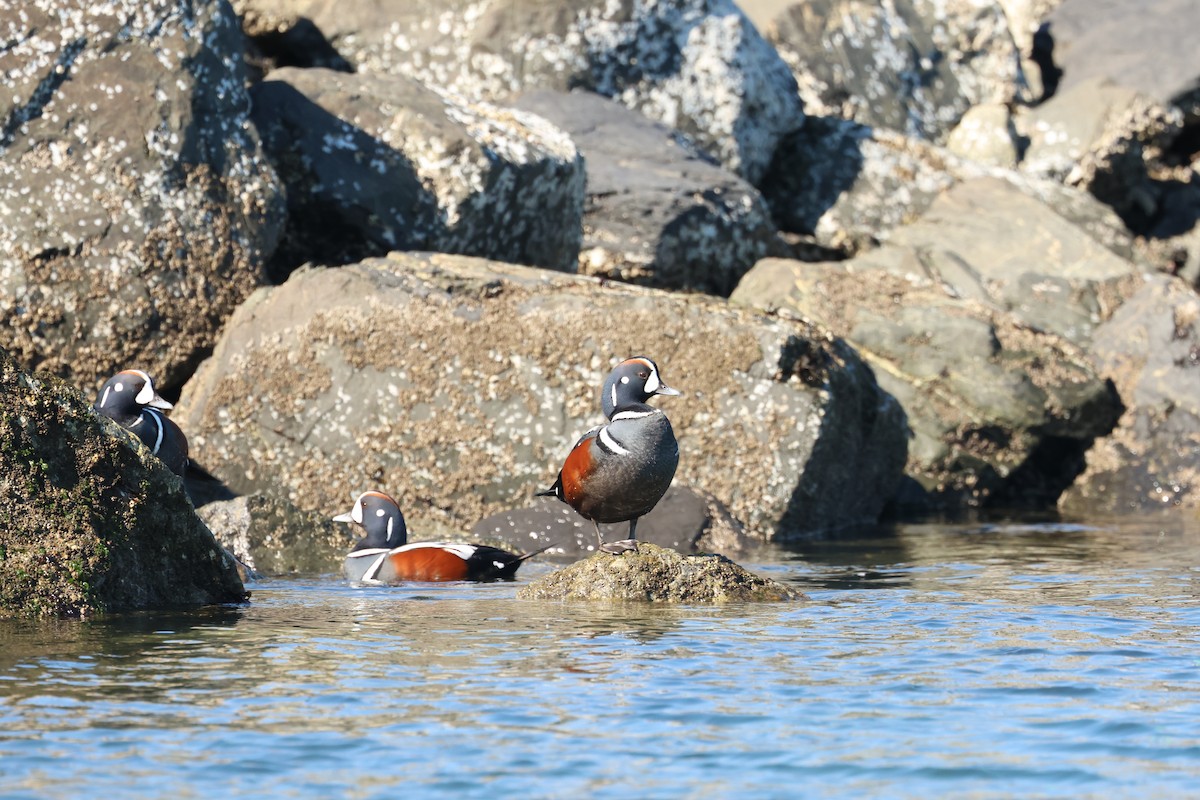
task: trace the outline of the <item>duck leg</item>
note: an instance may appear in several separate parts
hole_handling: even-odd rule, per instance
[[[600,550],[613,554],[619,554],[627,552],[636,552],[638,548],[636,537],[636,530],[637,518],[630,519],[629,538],[625,540],[600,544]]]

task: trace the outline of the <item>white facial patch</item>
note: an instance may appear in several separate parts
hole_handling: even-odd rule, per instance
[[[101,397],[99,404],[101,408],[106,407],[108,397],[112,387],[106,387]]]
[[[142,405],[146,405],[150,403],[155,399],[156,395],[152,382],[148,374],[143,372],[134,370],[133,373],[144,379],[145,383],[135,398],[136,402]]]
[[[649,376],[646,380],[645,388],[645,392],[649,394],[653,394],[658,391],[661,385],[661,381],[658,375],[657,370],[651,367]]]
[[[393,535],[393,533],[395,518],[394,517],[388,519],[386,531],[386,535],[385,542],[390,542]],[[377,513],[382,516],[384,512],[381,510]]]
[[[615,407],[617,404],[617,385],[618,384],[614,383],[611,388],[610,395],[611,400],[611,404]]]
[[[364,505],[361,499],[361,497],[354,505],[351,512],[351,518],[355,523],[362,524],[363,522],[363,511]]]
[[[386,512],[386,511],[382,509],[378,509],[375,514],[379,517],[381,517],[385,516]]]
[[[630,380],[628,376],[622,376],[620,380],[621,384],[628,384]]]

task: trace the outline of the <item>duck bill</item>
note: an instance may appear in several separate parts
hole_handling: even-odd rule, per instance
[[[655,395],[670,396],[682,396],[683,392],[663,384],[661,384],[654,393]]]
[[[151,400],[145,405],[162,410],[169,410],[173,408],[173,404],[167,401],[160,396],[155,394]]]
[[[337,522],[350,523],[354,523],[350,511],[333,517],[331,521]]]

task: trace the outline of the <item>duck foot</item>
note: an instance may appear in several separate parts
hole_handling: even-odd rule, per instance
[[[638,548],[638,542],[634,539],[627,539],[619,541],[604,543],[599,546],[599,550],[612,554],[622,554],[628,552],[637,552]]]

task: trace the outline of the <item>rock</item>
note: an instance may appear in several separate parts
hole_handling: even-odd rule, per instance
[[[737,553],[751,545],[742,524],[733,517],[723,503],[710,494],[675,484],[651,512],[639,520],[636,534],[639,540],[682,552],[706,552]],[[534,498],[526,507],[499,512],[475,523],[471,532],[473,539],[523,553],[550,545],[549,555],[580,557],[597,552],[594,526],[565,504],[555,498]],[[607,541],[626,539],[627,523],[601,525]]]
[[[0,351],[0,528],[0,616],[90,616],[97,613],[243,601],[247,597],[234,565],[194,513],[178,477],[132,435],[111,421],[98,416],[77,390],[50,376],[31,376],[20,371],[11,357]]]
[[[661,288],[698,291],[727,296],[739,279],[759,258],[779,252],[782,247],[768,208],[755,188],[704,158],[669,129],[598,95],[585,92],[536,91],[520,96],[515,106],[542,116],[571,135],[587,166],[587,191],[583,241],[579,259],[580,273]]]
[[[362,73],[408,74],[429,85],[444,87],[470,99],[502,103],[515,94],[532,89],[584,89],[613,99],[692,138],[728,168],[757,185],[780,137],[800,124],[804,116],[794,80],[774,49],[768,45],[731,0],[675,0],[653,3],[611,3],[604,0],[537,0],[459,0],[397,4],[345,3],[338,0],[244,0],[242,8],[276,18],[309,18]]]
[[[808,116],[803,129],[781,143],[761,191],[783,230],[811,237],[820,246],[849,255],[887,241],[894,229],[919,219],[940,195],[956,184],[987,177],[1008,182],[1016,190],[1043,203],[1123,259],[1141,259],[1125,224],[1112,210],[1084,191],[1063,186],[1059,180],[1001,170],[959,157],[948,150],[893,133],[834,118]]]
[[[1192,115],[1200,110],[1200,55],[1195,46],[1195,32],[1200,26],[1200,6],[1190,0],[1107,0],[1098,4],[1095,0],[1064,0],[1046,19],[1055,43],[1052,57],[1063,74],[1062,89],[1067,90],[1099,80],[1135,90],[1162,105],[1177,105]]]
[[[947,149],[959,156],[985,165],[1010,169],[1015,167],[1020,156],[1019,137],[1013,125],[1011,115],[1007,107],[1001,104],[986,104],[972,107],[966,111],[955,128],[951,132],[946,143]]]
[[[1115,431],[1087,453],[1087,469],[1059,501],[1063,513],[1085,516],[1143,512],[1156,508],[1182,506],[1191,509],[1200,508],[1200,414],[1200,295],[1176,278],[1159,275],[1147,277],[1145,285],[1094,332],[1091,352],[1098,371],[1113,381],[1126,407]]]
[[[678,603],[720,603],[761,601],[772,602],[806,599],[803,593],[789,586],[755,575],[721,555],[685,555],[651,544],[641,544],[636,552],[617,556],[601,553],[533,581],[517,589],[517,598],[525,600],[569,600],[640,601]]]
[[[812,264],[781,260],[761,261],[743,280],[731,299],[767,308],[786,308],[845,337],[873,368],[881,386],[897,398],[906,411],[913,438],[909,445],[907,472],[913,483],[896,501],[905,511],[970,506],[1043,507],[1054,502],[1082,467],[1082,454],[1097,437],[1108,434],[1121,410],[1119,401],[1092,369],[1084,352],[1057,336],[1021,324],[1014,315],[984,301],[958,296],[946,284],[916,271],[900,273],[870,267],[862,258],[845,262]]]
[[[666,380],[687,394],[664,402],[683,451],[676,481],[718,496],[756,538],[785,538],[874,520],[903,468],[905,443],[903,417],[850,348],[811,326],[769,318],[700,295],[685,296],[457,256],[396,253],[356,265],[297,271],[284,285],[256,293],[235,315],[213,355],[186,387],[174,416],[190,435],[196,457],[243,494],[278,485],[301,509],[337,513],[352,488],[380,486],[399,500],[414,531],[445,525],[462,531],[484,516],[512,508],[548,486],[577,437],[601,420],[597,391],[614,361],[635,354],[656,355]]]
[[[1018,52],[1000,6],[971,0],[897,0],[887,3],[863,3],[856,0],[810,0],[792,3],[773,17],[764,30],[794,74],[808,113],[850,119],[868,126],[886,128],[919,140],[942,143],[970,106],[986,103],[1003,103],[1024,96],[1025,87]]]
[[[893,231],[886,247],[860,255],[855,261],[855,270],[878,269],[902,276],[910,273],[944,287],[953,294],[1011,312],[1019,323],[1034,329],[1054,333],[1075,344],[1086,346],[1093,328],[1102,321],[1137,287],[1140,271],[1130,262],[1120,258],[1070,221],[1007,182],[989,177],[958,184],[937,199],[919,221]]]
[[[1030,142],[1021,168],[1025,173],[1056,179],[1087,191],[1112,207],[1133,230],[1143,232],[1152,230],[1160,217],[1175,210],[1168,201],[1171,177],[1190,183],[1193,172],[1189,166],[1173,168],[1164,164],[1164,159],[1184,131],[1184,115],[1176,108],[1165,106],[1131,89],[1096,81],[1075,86],[1025,114],[1019,126]],[[1192,204],[1190,223],[1196,222],[1196,204]]]
[[[481,103],[469,103],[405,77],[345,74],[321,69],[280,69],[253,89],[254,121],[262,133],[265,149],[288,186],[289,225],[286,243],[281,248],[272,271],[282,278],[301,263],[342,264],[395,250],[425,250],[474,254],[511,262],[575,270],[579,251],[585,175],[582,159],[567,136],[538,117]]]
[[[156,375],[160,388],[177,388],[210,348],[227,315],[264,279],[262,263],[273,251],[284,227],[283,187],[263,158],[251,123],[241,64],[242,36],[229,5],[217,2],[39,0],[0,7],[0,24],[9,43],[0,53],[5,89],[0,104],[0,219],[0,341],[22,364],[73,378],[78,385],[96,385],[120,369],[135,366]]]
[[[356,534],[347,525],[331,522],[331,516],[302,511],[289,501],[271,494],[257,493],[224,501],[213,502],[199,509],[198,513],[222,545],[231,552],[248,568],[268,576],[293,574],[314,575],[340,572],[343,560],[352,547]]]

